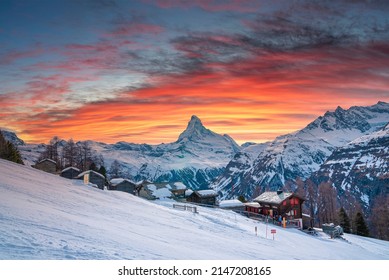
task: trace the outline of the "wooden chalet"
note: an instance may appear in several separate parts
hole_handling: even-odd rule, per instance
[[[57,164],[54,160],[48,159],[47,158],[40,161],[31,167],[37,168],[36,169],[44,171],[49,173],[56,174],[57,174]]]
[[[138,193],[139,197],[142,197],[146,199],[152,200],[164,198],[174,198],[174,194],[169,190],[168,183],[152,183],[148,181],[144,181],[139,184]]]
[[[244,203],[244,211],[249,213],[260,214],[262,213],[262,208],[260,204],[256,202],[246,202],[248,203]]]
[[[185,197],[185,193],[188,188],[181,182],[174,182],[172,183],[168,183],[167,186],[169,189],[173,194],[176,198],[183,198]]]
[[[216,191],[212,190],[201,190],[199,191],[195,191],[187,197],[187,201],[199,204],[212,205],[216,205],[216,200],[218,195]]]
[[[260,214],[265,215],[272,217],[278,218],[280,216],[288,220],[297,219],[302,219],[302,204],[305,200],[305,199],[293,193],[283,192],[281,189],[276,192],[265,192],[253,200],[261,205],[261,209]]]
[[[110,181],[110,190],[114,190],[126,192],[135,195],[137,195],[138,191],[138,188],[136,184],[130,180],[121,178],[115,178]]]
[[[77,177],[81,172],[80,169],[79,169],[75,167],[67,167],[61,171],[60,176],[69,179],[73,179]]]
[[[99,189],[104,189],[105,182],[105,178],[104,175],[101,174],[92,170],[88,170],[86,171],[81,173],[75,178],[78,179],[83,180],[85,184],[92,184],[96,185]]]

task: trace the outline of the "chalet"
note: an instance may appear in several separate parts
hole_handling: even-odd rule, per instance
[[[246,202],[248,203],[244,203],[244,211],[248,213],[259,214],[263,213],[262,212],[262,208],[260,204],[256,202]]]
[[[174,182],[172,183],[168,183],[167,186],[169,189],[173,194],[176,198],[183,198],[185,197],[185,193],[187,189],[187,187],[181,182]]]
[[[74,167],[67,167],[61,171],[60,176],[65,178],[72,179],[76,178],[81,172],[78,168]]]
[[[240,201],[236,199],[232,199],[234,200],[224,200],[219,202],[219,207],[223,209],[237,211],[244,211],[245,209],[245,205]]]
[[[115,178],[110,181],[110,190],[114,190],[126,192],[135,195],[137,195],[137,185],[133,182],[131,180],[120,178]]]
[[[92,184],[96,185],[99,189],[104,189],[105,182],[105,178],[104,175],[101,174],[92,170],[88,170],[79,174],[76,178],[77,179],[83,180],[85,184]]]
[[[50,159],[47,159],[47,158],[40,161],[31,167],[50,173],[55,174],[56,174],[57,169],[57,165],[55,161]]]
[[[216,199],[218,195],[214,190],[212,190],[208,189],[210,190],[205,190],[195,191],[190,195],[187,197],[187,201],[190,202],[201,204],[210,205],[215,205],[216,203]]]
[[[287,220],[298,219],[302,219],[302,204],[305,199],[293,193],[289,193],[279,190],[276,192],[265,192],[253,200],[261,205],[261,214],[265,215],[269,215],[271,217],[277,217],[282,216],[282,218],[286,218]]]
[[[174,195],[170,190],[167,185],[169,183],[152,183],[147,181],[143,181],[139,186],[138,193],[139,196],[147,199],[152,200],[164,198],[172,198],[175,196]]]

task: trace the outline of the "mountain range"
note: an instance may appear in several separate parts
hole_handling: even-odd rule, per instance
[[[192,189],[213,188],[219,192],[221,200],[242,195],[249,199],[259,192],[266,190],[275,190],[298,178],[305,179],[312,177],[315,182],[331,181],[340,194],[346,189],[352,189],[352,193],[367,207],[372,198],[384,190],[387,194],[388,178],[388,141],[389,103],[379,102],[371,106],[354,106],[347,110],[339,107],[334,111],[329,111],[298,131],[277,137],[274,141],[259,144],[249,143],[239,146],[230,136],[217,134],[206,128],[198,117],[192,116],[186,128],[173,143],[154,145],[121,142],[110,144],[88,141],[93,150],[103,155],[107,168],[115,159],[119,162],[127,176],[135,180],[147,179],[155,182],[168,181],[181,181]],[[13,133],[7,132],[4,137],[18,145],[25,160],[29,163],[36,161],[40,151],[44,149],[44,145],[27,145]]]

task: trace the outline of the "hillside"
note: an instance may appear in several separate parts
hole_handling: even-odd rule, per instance
[[[305,179],[310,177],[312,173],[318,171],[323,163],[328,159],[335,150],[360,137],[374,133],[384,127],[389,122],[389,103],[379,102],[373,106],[355,106],[346,110],[339,107],[333,112],[328,111],[324,115],[319,117],[304,128],[296,132],[277,137],[274,141],[263,144],[262,151],[257,155],[252,156],[249,151],[243,150],[239,156],[235,156],[227,166],[224,172],[211,186],[222,193],[224,197],[229,198],[240,195],[251,198],[258,188],[262,191],[269,189],[275,190],[284,186],[286,181],[294,181],[297,177]]]
[[[173,209],[170,201],[151,202],[122,192],[104,191],[83,185],[81,181],[68,180],[27,167],[0,160],[1,179],[0,184],[0,259],[389,259],[389,242],[345,234],[346,240],[333,240],[322,234],[317,237],[313,237],[294,229],[286,229],[278,228],[275,240],[265,238],[266,225],[230,212],[217,209],[198,208],[198,214]],[[259,236],[254,235],[254,226],[258,227]]]

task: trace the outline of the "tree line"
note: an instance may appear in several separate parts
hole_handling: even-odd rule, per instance
[[[349,191],[345,190],[343,194],[338,194],[331,182],[322,182],[318,185],[310,179],[304,180],[297,178],[294,183],[287,183],[285,187],[290,190],[294,190],[298,195],[307,198],[302,208],[313,217],[316,226],[320,226],[325,223],[335,223],[341,225],[346,233],[351,233],[364,236],[369,236],[385,240],[389,240],[389,196],[384,192],[378,196],[371,202],[372,206],[369,211],[364,210],[360,203]]]
[[[95,171],[105,176],[107,178],[116,178],[126,176],[122,166],[117,159],[113,161],[108,171],[105,166],[104,157],[96,151],[92,149],[90,142],[86,141],[75,142],[71,137],[69,140],[63,140],[56,136],[54,136],[45,147],[45,150],[39,155],[38,161],[45,159],[50,159],[56,162],[58,171],[68,167],[76,167],[82,171],[91,170]]]

